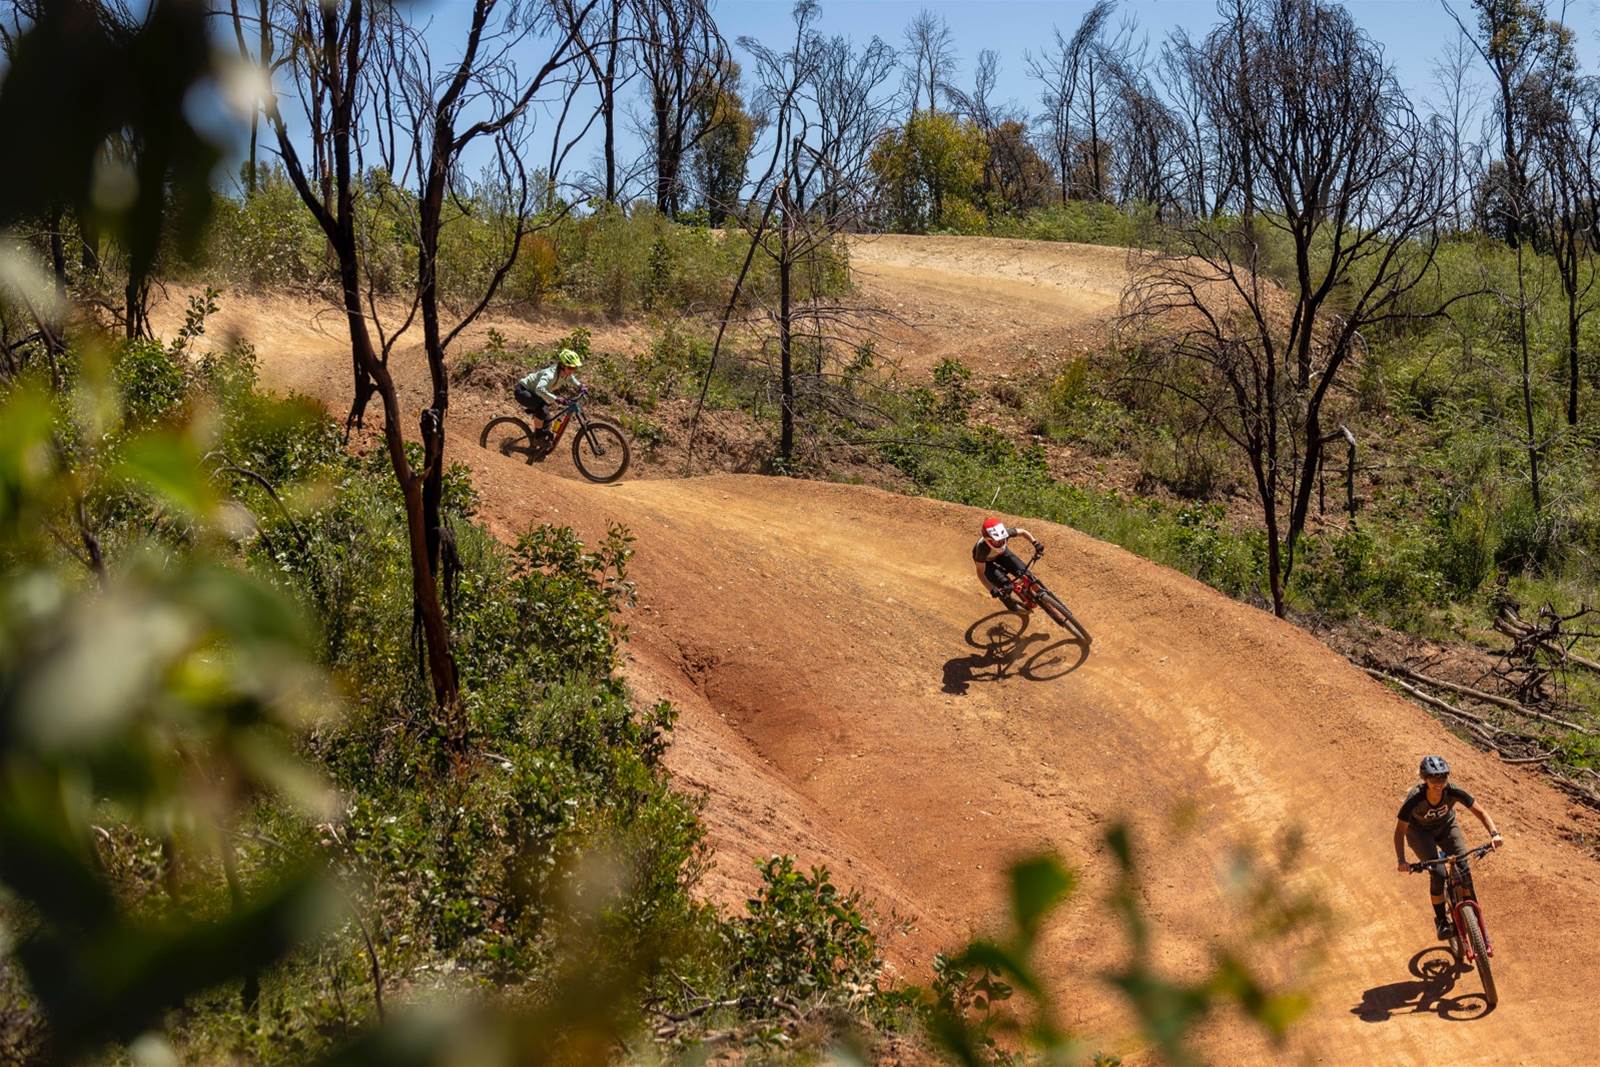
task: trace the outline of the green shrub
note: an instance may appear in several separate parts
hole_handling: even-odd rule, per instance
[[[1130,247],[1139,247],[1149,243],[1157,231],[1154,209],[1145,206],[1121,207],[1105,203],[1082,201],[1071,201],[1037,209],[1022,215],[1003,215],[992,217],[984,231],[994,236]]]
[[[139,339],[120,343],[113,351],[113,365],[116,382],[127,422],[130,428],[146,427],[175,414],[186,400],[186,375],[183,361],[157,342]]]
[[[942,395],[938,404],[937,419],[959,424],[967,420],[972,402],[970,383],[973,372],[956,358],[945,358],[936,365],[933,372],[933,382]]]
[[[1468,596],[1477,591],[1493,572],[1499,547],[1499,531],[1489,508],[1481,497],[1476,497],[1435,517],[1434,524],[1438,531],[1429,554],[1429,566],[1437,572],[1455,596]]]
[[[1552,514],[1535,510],[1530,494],[1520,494],[1500,508],[1495,517],[1497,541],[1494,551],[1495,564],[1502,569],[1514,573],[1538,571],[1550,557],[1553,547],[1554,524]]]
[[[763,883],[759,895],[747,901],[747,915],[732,921],[723,929],[731,961],[731,981],[736,995],[768,1002],[783,996],[820,997],[840,991],[858,996],[875,984],[881,963],[877,957],[876,942],[864,919],[858,896],[838,891],[825,868],[814,868],[807,874],[795,868],[793,856],[772,856],[761,867]]]
[[[1228,466],[1229,457],[1222,448],[1203,437],[1192,440],[1179,440],[1165,432],[1152,432],[1141,437],[1135,447],[1135,456],[1140,472],[1140,489],[1146,491],[1155,486],[1161,486],[1191,500],[1205,500],[1214,497],[1229,479]]]
[[[191,268],[203,272],[207,280],[241,287],[268,288],[323,285],[335,280],[334,266],[328,254],[326,238],[280,166],[261,166],[256,194],[248,199],[219,196],[213,200],[214,214],[201,254]]]
[[[1033,430],[1056,441],[1082,444],[1099,453],[1108,454],[1132,450],[1150,430],[1150,419],[1141,420],[1114,398],[1108,372],[1091,359],[1076,359],[1067,363],[1043,390],[1035,390],[1030,410]]]

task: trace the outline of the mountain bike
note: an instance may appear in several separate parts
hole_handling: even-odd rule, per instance
[[[1009,584],[1008,594],[1021,610],[1028,612],[1035,606],[1042,608],[1051,620],[1069,630],[1082,640],[1086,645],[1092,641],[1092,637],[1057,595],[1050,591],[1038,577],[1032,574],[1031,569],[1043,552],[1036,545],[1021,574],[1014,577]]]
[[[499,416],[490,420],[480,432],[480,446],[511,456],[521,456],[530,464],[544,459],[554,451],[572,421],[576,420],[578,428],[572,441],[572,458],[577,469],[587,479],[601,484],[617,481],[627,469],[631,460],[630,446],[622,430],[611,422],[590,416],[583,410],[583,403],[589,392],[584,386],[567,401],[553,417],[547,434],[537,433],[524,418],[516,416]]]
[[[1482,908],[1458,861],[1476,859],[1493,851],[1493,843],[1486,843],[1459,855],[1442,856],[1433,860],[1408,864],[1411,873],[1421,873],[1440,866],[1445,876],[1447,915],[1451,923],[1451,935],[1447,943],[1459,966],[1464,961],[1467,966],[1476,966],[1487,1003],[1491,1008],[1497,1004],[1497,995],[1490,964],[1494,950],[1487,934]]]

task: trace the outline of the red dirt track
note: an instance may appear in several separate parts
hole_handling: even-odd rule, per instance
[[[1040,570],[1094,634],[1092,650],[1067,641],[1040,616],[1005,666],[979,646],[993,604],[978,587],[968,553],[980,518],[977,510],[858,487],[749,476],[630,480],[606,488],[576,480],[566,460],[536,469],[476,447],[485,404],[453,405],[453,458],[471,464],[491,528],[508,539],[534,522],[570,523],[588,538],[621,521],[637,537],[627,673],[641,699],[671,697],[683,712],[670,764],[686,787],[708,790],[707,820],[717,864],[706,891],[732,903],[754,883],[754,861],[778,851],[830,866],[838,883],[861,888],[876,904],[885,952],[902,973],[922,978],[933,953],[992,926],[1004,914],[1003,873],[1009,860],[1042,847],[1058,850],[1083,876],[1083,890],[1052,927],[1045,957],[1072,1026],[1131,1063],[1151,1061],[1098,973],[1122,960],[1123,941],[1100,904],[1111,866],[1099,840],[1110,820],[1130,818],[1144,872],[1142,902],[1160,927],[1158,958],[1175,970],[1204,965],[1219,918],[1233,914],[1222,888],[1236,843],[1253,844],[1271,858],[1289,829],[1303,830],[1307,848],[1289,884],[1319,891],[1335,916],[1307,1014],[1280,1050],[1231,1012],[1206,1021],[1199,1041],[1214,1063],[1486,1064],[1600,1063],[1599,866],[1569,839],[1600,824],[1530,772],[1477,752],[1302,631],[1122,550],[1046,522],[1022,522],[1050,546]],[[1407,968],[1433,942],[1424,878],[1395,873],[1390,840],[1396,809],[1420,756],[1438,751],[1501,824],[1508,847],[1479,866],[1502,1002],[1485,1015],[1476,975],[1426,981]],[[942,345],[983,342],[1026,284],[1029,317],[1054,315],[1048,329],[1092,322],[1115,302],[1038,281],[1112,271],[1117,253],[1066,245],[897,238],[851,250],[875,290],[914,304],[925,287],[972,283],[970,335],[956,321],[932,322]],[[334,319],[310,337],[301,305],[240,298],[269,383],[312,393],[341,415],[349,396],[349,362]],[[412,425],[425,378],[415,349],[394,355]],[[983,274],[1003,254],[1024,267]]]

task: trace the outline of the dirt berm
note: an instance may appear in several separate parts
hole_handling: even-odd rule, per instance
[[[1161,930],[1156,952],[1165,966],[1198,969],[1236,914],[1225,889],[1240,842],[1272,860],[1296,831],[1306,842],[1289,887],[1319,892],[1334,915],[1311,1006],[1282,1050],[1228,1012],[1205,1022],[1200,1042],[1215,1063],[1486,1064],[1600,1063],[1599,867],[1569,839],[1597,823],[1533,774],[1479,753],[1300,630],[1121,550],[1048,523],[1024,523],[1050,546],[1040,569],[1095,636],[1091,651],[1065,641],[1041,617],[1005,666],[980,647],[993,603],[979,590],[970,560],[979,511],[857,487],[747,476],[632,481],[605,488],[574,480],[566,462],[539,470],[478,449],[470,406],[457,423],[452,458],[471,463],[492,528],[508,538],[535,522],[569,523],[590,538],[619,521],[637,537],[628,675],[642,697],[671,696],[683,710],[671,762],[686,787],[709,790],[707,818],[718,863],[708,890],[734,902],[754,883],[753,861],[779,851],[829,865],[840,884],[859,887],[877,903],[885,950],[900,972],[923,978],[931,956],[1001,917],[1006,863],[1041,847],[1056,849],[1084,875],[1080,895],[1051,929],[1046,960],[1071,1026],[1098,1036],[1098,1046],[1143,1061],[1129,1021],[1098,976],[1123,958],[1123,941],[1100,903],[1111,867],[1100,840],[1110,820],[1130,818],[1144,875],[1142,902]],[[1486,1014],[1475,975],[1438,975],[1424,879],[1395,872],[1390,838],[1399,801],[1424,753],[1441,752],[1504,828],[1508,847],[1479,866],[1502,1002]],[[267,380],[310,390],[342,414],[348,395],[348,362],[335,345],[273,347],[259,340]],[[981,270],[983,258],[967,256],[945,273]],[[400,374],[423,377],[397,353]]]

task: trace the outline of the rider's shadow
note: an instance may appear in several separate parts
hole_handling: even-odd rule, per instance
[[[1433,946],[1419,952],[1411,958],[1407,969],[1417,980],[1385,984],[1365,990],[1360,1003],[1349,1010],[1366,1022],[1384,1022],[1396,1014],[1432,1013],[1451,1021],[1466,1021],[1481,1018],[1494,1010],[1482,993],[1470,993],[1455,997],[1450,996],[1458,978],[1466,970],[1456,964],[1454,956],[1444,946]]]
[[[1000,681],[1014,674],[1031,681],[1046,681],[1061,677],[1077,669],[1088,656],[1089,644],[1078,636],[1053,640],[1046,632],[1025,632],[1022,617],[1004,609],[977,620],[966,630],[965,641],[977,652],[947,660],[943,668],[943,692],[964,696],[974,681]]]

